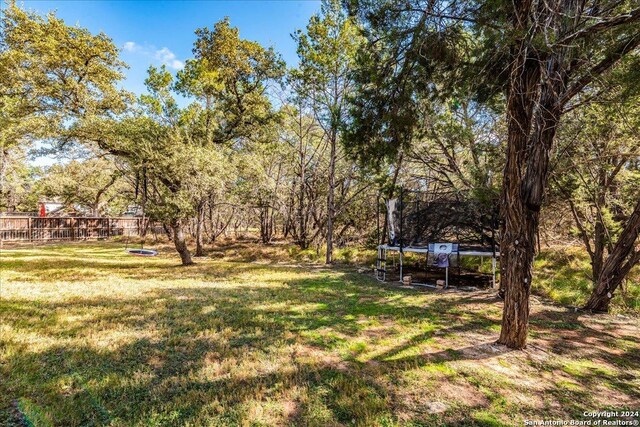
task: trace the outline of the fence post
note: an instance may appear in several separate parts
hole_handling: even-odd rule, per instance
[[[107,223],[107,234],[106,238],[109,239],[111,237],[110,224],[110,218],[108,218],[106,219]]]
[[[32,218],[30,217],[28,217],[28,229],[29,241],[33,241],[33,233]]]

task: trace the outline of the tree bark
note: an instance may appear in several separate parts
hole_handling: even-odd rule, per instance
[[[0,152],[1,157],[0,158],[0,196],[4,196],[5,180],[5,176],[8,163],[8,157],[9,153],[8,149],[4,148]]]
[[[273,234],[272,229],[272,224],[271,217],[269,213],[269,205],[263,206],[259,208],[260,214],[260,228],[261,242],[264,244],[270,244]]]
[[[640,262],[640,250],[634,250],[635,243],[640,233],[640,200],[639,200],[627,222],[612,251],[607,258],[602,268],[596,285],[589,299],[585,305],[584,309],[596,312],[607,312],[615,291],[619,287],[626,276],[632,268]]]
[[[196,233],[196,249],[195,256],[200,257],[204,256],[203,239],[203,227],[205,210],[204,209],[205,205],[203,201],[197,206],[196,230],[195,235]]]
[[[326,264],[331,264],[333,260],[333,230],[335,211],[334,199],[335,187],[335,176],[336,154],[337,132],[333,131],[330,140],[330,151],[329,176],[329,187],[327,199],[327,222],[326,245]]]
[[[297,210],[298,222],[298,243],[301,249],[308,249],[307,232],[307,222],[305,216],[305,204],[306,168],[306,158],[304,150],[302,146],[302,138],[300,138],[300,147],[299,151],[300,155],[300,172],[299,176],[300,182],[298,198],[298,206]]]
[[[387,195],[388,199],[392,199],[394,195],[396,185],[400,170],[402,166],[404,152],[400,151],[396,167],[392,177],[391,185],[389,191]],[[388,214],[386,211],[386,205],[382,231],[381,236],[381,241],[377,244],[384,244],[388,241],[387,232],[389,226],[388,221]]]
[[[501,255],[501,291],[505,298],[501,332],[498,342],[512,348],[524,348],[526,344],[529,310],[529,302],[531,278],[531,268],[535,246],[535,229],[532,216],[526,206],[521,191],[522,187],[527,145],[532,124],[533,109],[540,72],[537,60],[530,57],[526,46],[521,46],[515,54],[510,71],[509,93],[507,103],[508,136],[502,192],[502,222],[500,251]]]
[[[182,265],[186,266],[194,264],[192,260],[191,255],[186,243],[186,240],[182,222],[179,220],[173,222],[172,226],[173,232],[173,238],[175,247],[181,259]]]
[[[505,299],[501,332],[498,343],[520,350],[526,346],[533,261],[535,256],[540,212],[548,181],[549,160],[555,134],[564,108],[570,60],[569,48],[559,48],[553,52],[539,52],[528,40],[520,40],[512,49],[512,57],[507,104],[507,118],[508,128],[507,155],[504,173],[502,193],[501,263],[502,267],[501,286]],[[514,29],[529,31],[532,3],[526,1],[518,4],[514,16]],[[568,21],[559,20],[559,32]],[[573,6],[567,3],[563,9],[570,10]]]
[[[606,230],[601,217],[599,213],[598,214],[595,222],[594,233],[594,248],[592,260],[592,277],[595,283],[598,279],[602,271],[604,261],[605,245],[605,236]],[[598,206],[604,206],[603,204]]]

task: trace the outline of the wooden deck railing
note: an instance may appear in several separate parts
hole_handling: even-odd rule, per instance
[[[82,240],[104,238],[115,236],[138,236],[142,234],[148,224],[146,219],[135,217],[0,217],[0,241],[39,241],[62,240]]]

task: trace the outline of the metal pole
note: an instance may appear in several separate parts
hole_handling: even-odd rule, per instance
[[[400,215],[400,223],[399,250],[399,257],[400,273],[399,282],[403,283],[403,229],[403,198],[404,194],[403,187],[400,187],[400,198],[399,203],[400,205],[399,209]]]
[[[419,228],[417,225],[417,220],[414,223],[415,230],[414,240],[413,244],[418,244],[419,238]],[[419,211],[420,207],[419,206],[419,198],[417,194],[416,197],[416,214],[415,212],[416,218],[418,218],[420,214]]]
[[[493,277],[492,280],[492,287],[495,288],[496,286],[496,262],[495,253],[494,256],[492,258],[492,273]]]
[[[388,252],[386,248],[383,249],[383,250],[385,262],[385,266],[383,274],[383,281],[387,282],[386,281],[386,276],[387,264],[387,260]]]
[[[375,275],[377,280],[378,279],[379,281],[380,273],[381,259],[381,249],[380,245],[378,245],[376,265],[376,270]]]
[[[403,189],[401,186],[400,191],[399,210],[400,216],[399,233],[400,231],[399,242],[399,247],[400,253],[402,253],[403,243],[403,211]]]
[[[377,230],[376,237],[377,245],[381,245],[380,234],[380,194],[378,191],[377,200],[377,214],[376,218]]]

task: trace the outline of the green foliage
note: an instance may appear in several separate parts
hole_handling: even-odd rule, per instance
[[[356,21],[343,10],[338,0],[327,0],[322,3],[321,13],[311,17],[305,32],[298,30],[293,36],[298,45],[297,51],[300,59],[299,68],[291,71],[291,78],[295,82],[294,87],[299,96],[308,100],[325,132],[335,134],[344,123],[347,114],[346,99],[354,89],[351,74],[355,65],[356,53],[364,41]]]
[[[534,292],[565,306],[580,307],[587,301],[594,285],[590,279],[591,269],[590,259],[583,249],[578,247],[555,247],[557,248],[543,250],[537,257],[534,266],[534,272],[536,279],[533,283]],[[634,314],[640,312],[640,285],[640,270],[636,267],[630,274],[622,291],[616,293],[611,305],[611,312],[624,312]]]
[[[251,143],[270,142],[274,140],[273,125],[277,118],[266,93],[268,85],[283,74],[283,63],[272,49],[265,49],[257,43],[240,39],[237,31],[226,19],[217,23],[212,31],[207,28],[196,30],[197,38],[194,47],[195,59],[189,60],[185,68],[174,77],[164,68],[150,67],[146,82],[148,93],[140,97],[138,111],[114,124],[113,135],[99,142],[101,147],[125,159],[144,184],[144,203],[148,213],[153,217],[169,223],[189,220],[197,214],[201,215],[204,204],[208,202],[212,213],[216,198],[222,195],[229,197],[228,184],[232,184],[240,162],[235,157],[236,151],[250,150]],[[180,107],[175,97],[177,93],[187,96],[192,102],[184,108]],[[245,178],[253,184],[257,177],[250,174]]]
[[[403,176],[425,177],[426,181],[435,181],[429,190],[436,194],[439,187],[444,189],[439,191],[451,192],[458,194],[465,193],[472,199],[483,204],[495,204],[501,183],[501,174],[504,164],[504,121],[490,109],[471,100],[459,98],[445,103],[425,103],[423,107],[423,120],[420,124],[421,130],[416,132],[411,146],[405,149],[404,169]]]
[[[64,142],[73,137],[74,124],[79,120],[93,116],[105,117],[124,110],[129,96],[115,86],[124,77],[122,70],[126,65],[118,59],[118,50],[109,37],[102,33],[94,35],[84,28],[68,26],[51,12],[46,18],[19,8],[14,1],[3,7],[0,42],[0,140],[0,149],[37,138],[50,138]]]
[[[463,98],[467,104],[473,101],[481,82],[477,82],[477,70],[470,67],[477,57],[474,53],[483,38],[473,33],[472,29],[455,19],[440,21],[426,12],[419,13],[423,6],[416,2],[387,2],[360,1],[352,3],[354,13],[362,19],[365,34],[368,42],[359,49],[354,75],[357,86],[356,93],[350,99],[351,120],[346,135],[346,142],[350,154],[362,164],[379,168],[386,166],[384,160],[395,160],[400,152],[407,150],[430,127],[429,116],[431,111],[449,103],[459,105],[459,100]],[[466,10],[470,4],[449,5],[451,15]],[[435,2],[434,7],[443,7]]]
[[[106,215],[116,216],[121,215],[129,204],[134,202],[134,196],[132,187],[115,164],[112,158],[93,158],[82,161],[74,160],[65,164],[55,164],[49,167],[38,182],[42,195],[48,198],[58,199],[67,206],[74,206],[91,215],[99,216]]]
[[[347,99],[355,90],[352,74],[355,63],[355,55],[358,49],[365,41],[361,34],[357,21],[346,13],[338,0],[327,0],[322,3],[321,13],[311,17],[305,31],[298,30],[293,36],[298,46],[299,68],[291,71],[290,81],[299,105],[308,106],[321,129],[328,146],[328,161],[327,178],[328,182],[326,212],[324,216],[322,228],[326,228],[325,236],[327,245],[326,263],[332,262],[333,245],[335,234],[336,217],[343,213],[348,217],[347,210],[353,208],[352,198],[349,193],[353,190],[357,192],[363,191],[362,182],[357,176],[360,171],[355,171],[349,161],[342,161],[342,151],[340,145],[342,131],[348,119]],[[336,201],[336,188],[343,188],[341,197]],[[349,217],[343,231],[354,223]],[[353,183],[358,183],[359,190]],[[342,233],[338,232],[338,240]]]
[[[29,165],[26,150],[20,146],[12,146],[0,151],[0,210],[7,211],[27,212],[36,210],[38,199],[41,194],[41,189],[38,182],[39,177],[43,171],[40,168]]]
[[[228,169],[223,167],[225,156],[225,151],[195,144],[191,141],[183,128],[164,126],[146,116],[124,119],[117,127],[118,142],[105,147],[126,159],[130,168],[136,172],[146,188],[143,201],[149,216],[168,223],[190,218],[194,215],[196,206],[200,199],[221,184],[220,180]]]
[[[266,49],[258,43],[240,38],[238,29],[230,26],[229,18],[226,18],[214,25],[213,31],[206,27],[195,30],[197,38],[193,51],[196,59],[187,61],[185,69],[178,73],[176,87],[179,92],[197,99],[202,102],[205,116],[205,137],[208,142],[219,143],[228,143],[243,139],[255,140],[264,126],[277,119],[267,95],[268,86],[282,77],[284,73],[284,62],[272,48]]]
[[[194,46],[195,59],[188,61],[186,67],[175,78],[164,68],[150,67],[146,82],[148,93],[140,97],[140,110],[116,124],[114,133],[108,141],[102,141],[102,147],[126,159],[148,187],[144,194],[148,214],[167,222],[182,221],[193,217],[205,201],[219,195],[235,173],[234,151],[250,141],[273,140],[268,127],[277,117],[265,92],[268,84],[282,75],[284,65],[272,49],[264,49],[257,43],[240,39],[237,30],[225,19],[215,25],[214,30],[205,28],[195,31],[198,37]],[[176,92],[189,97],[195,101],[182,109],[174,97]]]
[[[558,134],[558,147],[555,153],[552,174],[552,184],[549,204],[573,218],[572,237],[578,238],[582,242],[596,267],[589,276],[595,282],[598,278],[598,268],[611,250],[640,196],[640,165],[637,160],[640,153],[637,137],[640,127],[640,94],[629,81],[638,75],[636,65],[639,55],[629,55],[617,69],[605,76],[599,84],[590,91],[597,93],[606,89],[606,99],[595,100],[587,105],[568,114]],[[584,98],[592,97],[593,93],[585,93]]]

